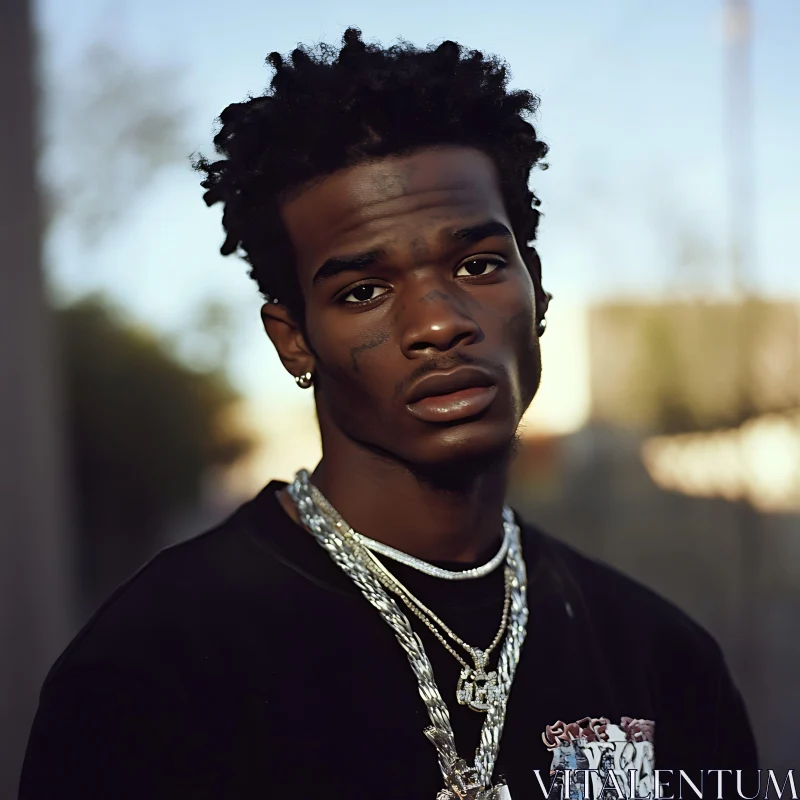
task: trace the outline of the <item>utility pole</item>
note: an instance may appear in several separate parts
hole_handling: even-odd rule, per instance
[[[726,64],[725,74],[726,88],[726,107],[725,134],[727,143],[730,253],[734,289],[740,301],[745,300],[754,290],[755,257],[753,236],[755,204],[753,116],[753,100],[751,66],[751,48],[752,28],[750,0],[725,0]]]
[[[66,643],[72,628],[69,580],[70,575],[62,447],[63,426],[59,422],[54,359],[41,256],[42,228],[37,176],[37,88],[31,0],[5,0],[0,28],[0,103],[8,112],[0,129],[0,172],[3,176],[3,190],[0,194],[0,316],[4,327],[0,340],[0,800],[16,799],[23,756],[44,675]]]
[[[752,23],[750,0],[725,0],[725,79],[726,87],[725,122],[728,186],[728,229],[732,284],[739,309],[735,344],[738,350],[736,387],[740,426],[756,412],[752,388],[754,340],[757,336],[757,310],[749,302],[755,293],[756,264],[754,231],[756,219],[754,165],[753,102],[751,57]],[[757,700],[760,688],[759,644],[758,639],[760,608],[759,576],[762,546],[759,517],[749,500],[744,495],[738,502],[737,516],[740,544],[738,623],[735,627],[738,656],[745,692],[751,698],[750,709],[755,710],[761,705]],[[739,442],[739,468],[743,486],[746,490],[749,465],[741,436]]]

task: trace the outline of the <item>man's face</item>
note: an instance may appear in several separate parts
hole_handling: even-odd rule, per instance
[[[509,449],[522,415],[538,389],[541,367],[536,325],[534,287],[511,232],[492,159],[475,149],[452,147],[425,150],[339,171],[285,204],[281,212],[293,245],[306,311],[305,324],[324,446],[327,428],[333,426],[350,441],[420,469],[478,461]]]

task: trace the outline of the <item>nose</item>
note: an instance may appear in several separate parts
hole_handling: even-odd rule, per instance
[[[428,354],[431,350],[445,352],[459,346],[465,346],[478,342],[484,337],[479,325],[473,316],[469,314],[462,299],[457,297],[452,287],[446,288],[430,288],[407,300],[404,312],[404,330],[401,338],[403,351],[407,358],[413,358]]]

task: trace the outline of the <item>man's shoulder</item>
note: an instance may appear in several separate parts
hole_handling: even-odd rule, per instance
[[[253,598],[254,591],[263,599],[275,583],[269,580],[271,570],[281,567],[257,543],[241,520],[242,507],[221,523],[181,542],[164,548],[115,589],[94,612],[50,669],[45,685],[64,673],[84,670],[144,672],[156,661],[163,663],[182,663],[212,635],[228,626]]]
[[[565,595],[577,600],[579,607],[574,609],[574,613],[582,613],[590,619],[600,635],[612,638],[622,633],[653,651],[669,655],[671,659],[682,654],[717,664],[723,659],[720,646],[710,632],[677,605],[640,581],[601,560],[586,554],[556,537],[533,528],[539,542],[539,566]]]

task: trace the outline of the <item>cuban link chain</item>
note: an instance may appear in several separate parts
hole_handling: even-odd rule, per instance
[[[436,685],[432,668],[421,641],[396,603],[359,556],[357,542],[348,535],[348,527],[341,520],[333,521],[315,502],[308,472],[301,469],[287,489],[297,508],[301,521],[340,568],[350,577],[392,630],[405,652],[418,683],[420,696],[427,709],[431,725],[423,731],[436,748],[445,787],[437,796],[437,800],[500,800],[509,796],[506,786],[491,786],[491,779],[499,747],[509,694],[525,637],[528,614],[525,565],[520,550],[519,531],[509,507],[503,508],[504,526],[512,533],[506,561],[513,574],[511,581],[511,614],[498,665],[498,696],[487,712],[473,766],[458,756],[448,710]]]

